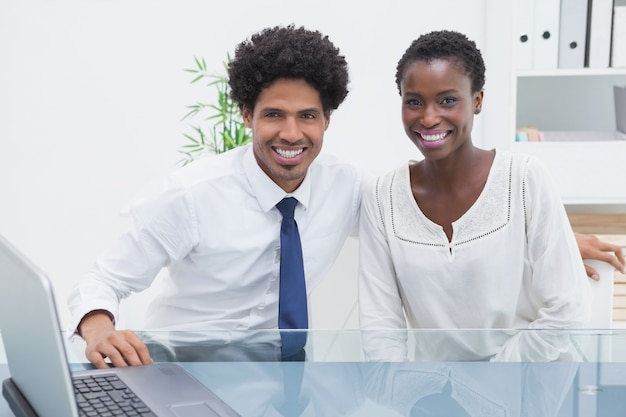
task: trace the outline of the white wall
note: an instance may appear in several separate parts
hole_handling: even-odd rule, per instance
[[[312,3],[273,0],[215,2],[203,0],[162,1],[146,0],[73,0],[69,1],[1,0],[0,13],[0,232],[52,276],[63,321],[67,318],[65,302],[71,285],[91,264],[95,258],[127,226],[117,213],[142,186],[176,165],[186,123],[179,120],[196,100],[207,100],[208,89],[189,84],[190,76],[182,70],[193,66],[193,56],[202,56],[218,72],[227,51],[233,52],[236,44],[261,27],[292,22],[324,31],[345,54],[351,67],[351,91],[345,104],[336,112],[326,137],[325,149],[354,160],[375,174],[388,170],[411,157],[421,157],[405,137],[399,122],[399,98],[394,84],[395,64],[410,41],[422,33],[437,28],[461,29],[483,46],[485,0],[411,1],[389,0],[377,4],[345,2],[322,0]],[[483,120],[495,119],[496,103],[477,119],[474,135],[475,143],[482,144]],[[335,282],[327,290],[338,292]],[[349,284],[343,290],[354,292]]]

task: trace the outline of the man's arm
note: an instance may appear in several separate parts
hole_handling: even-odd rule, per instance
[[[129,330],[116,330],[110,313],[104,310],[94,310],[83,317],[78,327],[78,332],[86,342],[87,346],[85,352],[87,359],[98,368],[107,368],[108,364],[104,359],[109,358],[112,364],[116,367],[123,367],[131,365],[140,365],[151,364],[153,361],[150,355],[147,347],[139,337],[133,332]]]
[[[617,245],[602,241],[593,235],[584,234],[575,232],[576,241],[583,259],[594,259],[606,262],[610,264],[615,268],[622,273],[625,273],[625,258],[621,247]],[[594,280],[599,280],[599,276],[596,270],[585,264],[587,275]]]

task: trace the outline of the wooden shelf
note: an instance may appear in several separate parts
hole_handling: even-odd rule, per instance
[[[626,214],[569,214],[569,218],[573,229],[578,232],[588,234],[619,235],[613,239],[607,236],[605,240],[609,240],[626,248]]]

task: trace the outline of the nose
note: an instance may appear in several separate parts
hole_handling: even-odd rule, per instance
[[[437,126],[440,122],[440,118],[436,108],[434,105],[428,105],[424,107],[424,108],[420,122],[424,128],[433,128]]]
[[[298,121],[295,117],[286,117],[281,127],[280,134],[280,138],[287,141],[291,142],[295,142],[301,139],[302,137],[301,129],[300,129]]]

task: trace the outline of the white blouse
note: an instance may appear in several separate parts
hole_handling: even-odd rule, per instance
[[[453,234],[450,243],[442,227],[429,220],[421,211],[412,194],[409,173],[410,162],[381,177],[365,192],[361,211],[359,284],[360,324],[363,329],[403,329],[407,327],[425,329],[554,329],[582,327],[589,317],[589,285],[578,247],[561,200],[546,170],[535,158],[498,150],[483,191],[471,208],[453,223]],[[532,350],[537,349],[551,357],[560,349],[552,338],[537,340],[537,334],[503,338],[517,345],[506,345],[501,335],[490,341],[448,341],[447,347],[424,340],[416,346],[423,356],[456,357],[459,347],[467,359],[482,359],[504,354],[509,358],[532,359]],[[386,339],[390,346],[369,344],[370,359],[376,359],[378,353],[403,356],[407,353],[399,332]],[[549,354],[537,345],[548,345]]]

